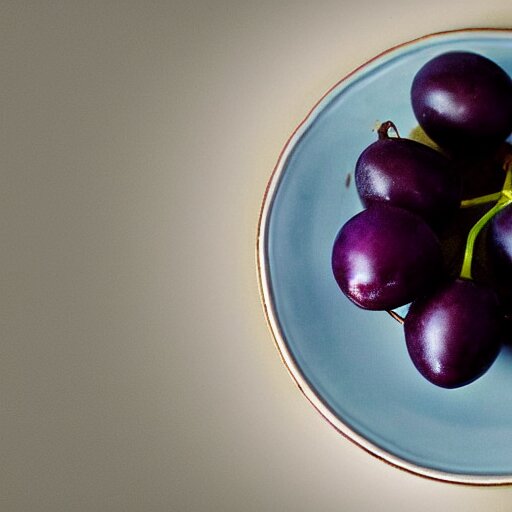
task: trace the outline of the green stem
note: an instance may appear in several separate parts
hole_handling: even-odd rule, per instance
[[[460,208],[467,208],[492,202],[500,200],[506,191],[511,191],[512,187],[512,156],[508,156],[505,160],[502,168],[506,171],[504,183],[501,191],[494,193],[489,194],[470,199],[462,200],[460,204]]]
[[[508,199],[507,201],[501,203],[499,202],[484,215],[479,220],[472,228],[469,233],[467,239],[462,269],[460,275],[461,278],[472,279],[471,270],[474,245],[477,236],[488,221],[501,210],[512,203],[512,199]]]
[[[487,203],[496,201],[500,198],[502,193],[500,192],[485,195],[474,198],[461,201],[460,208],[466,208]]]
[[[460,275],[461,278],[472,279],[471,271],[474,247],[475,242],[478,235],[488,221],[493,218],[496,214],[510,204],[512,204],[512,191],[511,187],[512,183],[512,169],[510,165],[508,168],[502,191],[497,194],[493,194],[479,198],[475,198],[473,201],[491,196],[491,195],[496,196],[497,202],[487,213],[483,215],[471,229],[468,235],[466,245],[462,267]],[[481,203],[473,203],[476,204],[483,204]]]

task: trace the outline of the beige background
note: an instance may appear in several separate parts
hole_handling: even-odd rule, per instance
[[[318,98],[347,72],[388,47],[434,31],[472,26],[512,27],[511,0],[409,2],[362,0],[332,1],[209,1],[5,1],[0,1],[0,291],[0,508],[1,512],[63,511],[198,511],[503,511],[512,509],[512,488],[467,488],[423,480],[383,464],[340,437],[314,411],[293,384],[279,358],[266,325],[258,295],[254,253],[257,218],[265,185],[285,140]]]

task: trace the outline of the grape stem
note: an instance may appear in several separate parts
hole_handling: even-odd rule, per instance
[[[499,192],[485,195],[474,198],[461,201],[460,208],[468,208],[474,206],[480,205],[496,201],[500,199],[502,192]]]
[[[490,220],[500,211],[510,204],[512,204],[512,159],[507,159],[504,166],[506,170],[506,175],[502,190],[500,192],[461,202],[464,203],[472,202],[469,206],[486,203],[497,200],[496,204],[476,222],[468,234],[464,256],[460,277],[467,279],[472,279],[471,269],[475,242],[478,235],[489,220]],[[462,203],[460,207],[464,207]]]
[[[507,172],[502,190],[498,192],[485,195],[470,199],[462,200],[460,204],[460,208],[468,208],[474,206],[485,204],[497,201],[502,197],[504,190],[509,190],[511,187],[511,180]],[[512,168],[512,155],[509,151],[504,157],[502,166],[505,171],[507,171]],[[506,180],[510,180],[507,182]]]
[[[399,133],[394,123],[393,122],[388,120],[388,121],[382,123],[378,129],[377,131],[379,140],[388,139],[390,138],[389,134],[389,130],[392,129],[395,133],[397,138],[401,138],[400,137]]]

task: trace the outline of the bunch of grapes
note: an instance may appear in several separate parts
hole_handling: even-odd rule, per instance
[[[415,75],[411,88],[411,105],[420,128],[435,145],[428,145],[411,138],[401,138],[393,122],[383,123],[378,131],[378,139],[360,154],[355,167],[355,181],[364,209],[345,223],[335,238],[332,254],[333,274],[342,292],[359,307],[370,310],[392,310],[409,305],[405,319],[393,314],[403,323],[406,345],[412,361],[421,374],[433,384],[446,388],[456,388],[470,383],[485,373],[495,360],[508,333],[507,322],[512,316],[512,153],[506,140],[512,131],[512,79],[500,66],[482,55],[466,52],[448,52],[431,59]]]

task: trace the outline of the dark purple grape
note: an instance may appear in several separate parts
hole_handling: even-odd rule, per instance
[[[468,52],[449,52],[440,55],[427,62],[417,73],[412,83],[411,96],[413,110],[419,124],[431,139],[444,149],[458,153],[479,153],[491,151],[498,147],[512,131],[512,81],[506,72],[494,62],[481,55]]]
[[[441,286],[437,291],[413,302],[405,319],[404,325],[407,348],[412,361],[421,374],[432,383],[445,388],[456,388],[470,383],[485,373],[497,356],[501,345],[501,319],[499,302],[496,294],[492,288],[470,280],[458,279]]]
[[[493,258],[493,262],[498,268],[498,273],[504,277],[512,278],[512,205],[509,205],[495,215],[490,222],[488,239],[488,246]]]
[[[506,311],[512,314],[512,204],[502,210],[493,217],[489,224],[485,239],[488,258],[488,265],[492,271],[493,284]]]
[[[439,152],[421,143],[406,138],[383,138],[373,143],[364,150],[356,163],[355,180],[359,195],[364,205],[368,206],[377,202],[384,202],[401,207],[416,213],[430,223],[436,225],[456,211],[461,199],[461,188],[459,175],[452,167],[449,160]]]
[[[360,307],[373,310],[390,310],[408,303],[435,283],[442,272],[442,260],[440,244],[436,236],[428,225],[418,216],[406,210],[383,203],[378,203],[352,217],[340,230],[335,240],[332,255],[332,267],[335,279],[345,295]]]

